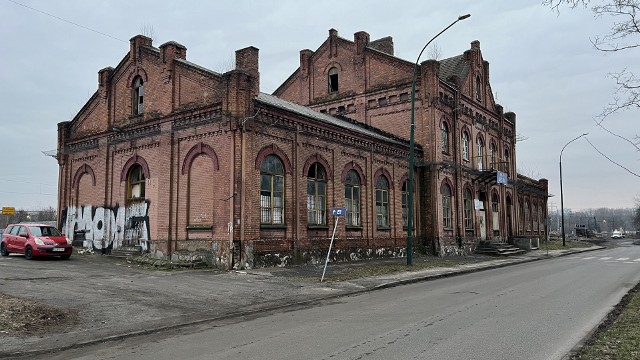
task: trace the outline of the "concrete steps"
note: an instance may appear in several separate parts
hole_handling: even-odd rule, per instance
[[[481,241],[476,248],[475,252],[479,254],[483,254],[501,256],[506,256],[522,254],[526,252],[525,250],[521,249],[509,244],[500,242]]]

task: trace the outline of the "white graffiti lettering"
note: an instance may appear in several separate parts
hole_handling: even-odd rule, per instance
[[[115,249],[127,246],[141,246],[143,250],[148,250],[149,233],[148,202],[132,203],[126,207],[122,206],[110,207],[94,207],[90,204],[78,207],[72,206],[64,210],[62,230],[72,241],[84,234],[83,246],[98,249]]]

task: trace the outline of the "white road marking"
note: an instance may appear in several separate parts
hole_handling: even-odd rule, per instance
[[[583,258],[585,260],[589,260],[597,258],[595,257],[587,257]]]
[[[629,258],[620,258],[616,259],[616,261],[622,261],[629,260]]]
[[[634,262],[631,262],[625,261],[624,264],[638,264]]]
[[[636,259],[635,258],[634,262],[640,262],[640,258]]]
[[[612,258],[610,257],[604,257],[602,258],[598,259],[600,260],[608,260]]]

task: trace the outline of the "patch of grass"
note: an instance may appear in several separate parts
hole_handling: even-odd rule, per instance
[[[560,250],[572,248],[587,248],[593,246],[591,243],[582,241],[569,240],[565,241],[566,245],[567,246],[563,246],[561,240],[552,240],[547,243],[546,241],[540,241],[540,245],[539,250]]]
[[[55,308],[45,304],[34,301],[18,298],[0,293],[0,336],[40,335],[54,331],[58,331],[67,329],[76,325],[78,321],[78,315],[76,311]]]
[[[633,360],[640,359],[640,283],[625,296],[618,306],[609,314],[607,318],[593,336],[580,351],[571,358],[573,360],[583,359],[596,360]]]
[[[414,260],[413,265],[409,266],[404,263],[366,263],[360,266],[354,267],[347,267],[340,269],[332,269],[331,273],[325,275],[325,280],[334,282],[339,281],[346,281],[359,278],[400,273],[440,267],[447,268],[479,261],[473,258],[443,259],[435,258],[435,259]],[[312,279],[317,282],[317,276]]]

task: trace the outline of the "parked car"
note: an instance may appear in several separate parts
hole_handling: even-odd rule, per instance
[[[2,239],[0,243],[0,255],[7,256],[12,253],[24,254],[26,259],[31,259],[35,257],[58,256],[64,259],[69,259],[72,253],[72,248],[71,241],[54,226],[43,224],[21,223],[23,224],[10,224],[2,235]]]
[[[622,239],[624,236],[621,232],[617,231],[614,231],[611,236],[612,239]]]

